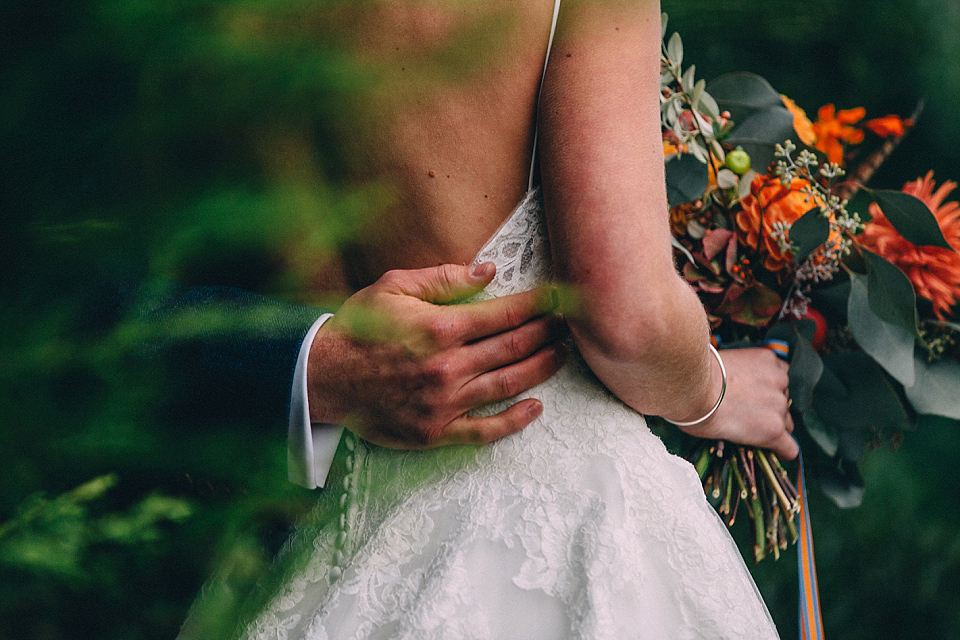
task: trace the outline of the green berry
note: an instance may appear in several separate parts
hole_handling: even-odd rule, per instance
[[[751,157],[739,145],[735,150],[728,153],[726,157],[725,165],[736,174],[741,175],[745,174],[751,168]]]

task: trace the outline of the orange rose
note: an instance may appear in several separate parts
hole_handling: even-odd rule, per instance
[[[783,239],[784,243],[789,243],[789,227],[812,208],[825,205],[819,196],[813,197],[801,190],[809,184],[806,180],[796,179],[789,186],[784,186],[778,178],[765,175],[758,175],[751,184],[751,193],[741,201],[742,210],[737,212],[735,219],[741,243],[749,248],[757,250],[764,255],[764,268],[774,273],[783,269],[792,261],[793,257],[789,249],[782,250],[779,238]]]
[[[914,287],[916,294],[933,302],[935,315],[941,320],[947,319],[953,306],[960,298],[960,202],[943,202],[949,193],[958,186],[955,182],[946,181],[934,192],[933,172],[929,171],[926,176],[904,185],[903,192],[913,195],[923,201],[934,215],[946,240],[955,250],[931,246],[917,246],[904,239],[895,229],[876,203],[871,204],[869,211],[873,219],[865,225],[865,230],[858,238],[861,244],[895,264],[907,275]]]

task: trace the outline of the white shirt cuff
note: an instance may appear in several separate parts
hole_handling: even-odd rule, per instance
[[[311,345],[319,329],[334,314],[324,314],[318,318],[310,328],[302,342],[295,368],[292,389],[290,408],[288,438],[288,477],[291,482],[312,489],[324,486],[331,465],[343,430],[341,426],[325,424],[311,425],[307,387],[307,364]]]

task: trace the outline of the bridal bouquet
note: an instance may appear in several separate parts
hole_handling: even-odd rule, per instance
[[[957,184],[947,181],[937,187],[931,172],[897,191],[867,189],[865,184],[913,123],[893,115],[867,120],[863,109],[836,110],[831,104],[820,108],[816,122],[756,74],[728,74],[708,84],[695,78],[695,67],[682,68],[683,45],[676,33],[662,47],[661,114],[666,175],[675,253],[682,275],[698,292],[720,346],[772,345],[789,353],[791,407],[808,473],[841,508],[859,505],[864,486],[857,467],[867,447],[900,444],[903,432],[932,414],[960,421],[960,203],[945,201]],[[709,498],[731,526],[742,503],[753,522],[755,560],[779,553],[796,534],[797,491],[774,454],[757,449],[701,440],[685,444],[686,454],[698,470]]]

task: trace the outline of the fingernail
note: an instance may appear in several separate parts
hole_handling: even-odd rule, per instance
[[[543,406],[541,402],[535,401],[528,406],[528,414],[531,418],[535,418],[541,414],[543,410]]]
[[[490,262],[484,262],[479,264],[475,265],[472,271],[472,275],[474,278],[481,279],[486,278],[488,274],[490,269],[494,264]]]

